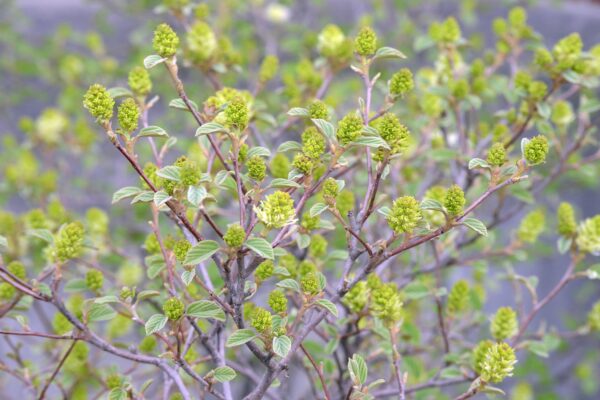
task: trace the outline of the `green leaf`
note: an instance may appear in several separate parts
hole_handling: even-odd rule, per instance
[[[227,338],[226,347],[235,347],[247,343],[253,339],[257,336],[256,332],[250,329],[240,329],[235,331],[234,331],[228,339]]]
[[[168,133],[162,128],[157,126],[148,126],[148,127],[141,129],[137,137],[169,137]]]
[[[115,303],[119,303],[119,299],[116,296],[112,295],[107,295],[109,296],[105,296],[97,298],[94,301],[94,303],[99,304]]]
[[[196,275],[195,273],[195,269],[190,269],[192,270],[187,270],[183,272],[182,271],[181,278],[182,280],[186,286],[189,286],[192,281]]]
[[[142,192],[143,190],[137,187],[130,186],[119,189],[113,195],[112,200],[112,204],[113,204],[125,198],[132,197]]]
[[[128,396],[126,390],[120,387],[116,387],[118,388],[114,388],[109,392],[108,399],[111,400],[127,400]]]
[[[203,200],[207,198],[208,194],[205,188],[201,186],[188,186],[187,198],[190,203],[196,207],[198,207],[202,204]]]
[[[172,100],[171,100],[169,104],[169,107],[185,111],[190,111],[186,104],[185,103],[181,98],[177,98]],[[198,111],[198,107],[196,103],[190,100],[189,101],[191,106],[194,111]]]
[[[217,242],[210,240],[205,240],[200,242],[191,248],[188,252],[184,261],[183,265],[195,265],[200,263],[208,259],[213,255],[219,250],[219,245]]]
[[[159,254],[155,255],[149,256],[145,258],[145,262],[147,266],[147,275],[149,279],[153,279],[157,277],[160,273],[166,266],[165,260],[163,259],[162,255]]]
[[[305,117],[309,117],[310,115],[309,111],[307,109],[298,107],[294,107],[287,112],[287,115],[292,116]]]
[[[468,169],[470,170],[476,168],[490,168],[490,166],[487,161],[484,160],[479,158],[474,158],[469,161],[468,165]]]
[[[108,94],[114,99],[120,98],[123,97],[133,97],[133,93],[128,89],[123,87],[115,87],[108,89]]]
[[[250,238],[245,242],[245,246],[247,247],[260,256],[264,258],[270,259],[274,259],[273,249],[270,243],[266,240],[262,238]]]
[[[156,174],[157,176],[170,180],[178,182],[180,182],[180,168],[176,166],[170,165],[162,168],[157,171]]]
[[[560,254],[565,254],[571,248],[573,241],[573,239],[562,236],[558,239],[557,243],[557,247]]]
[[[385,206],[384,206],[380,208],[376,211],[387,218],[391,215],[391,210],[389,207]]]
[[[96,321],[101,321],[110,320],[116,317],[117,315],[116,311],[108,304],[100,304],[94,303],[91,307],[87,315],[89,322]]]
[[[75,292],[80,291],[87,290],[87,285],[85,280],[83,279],[72,279],[65,285],[64,290],[67,292]]]
[[[227,366],[221,366],[223,367],[219,367],[212,371],[212,375],[213,375],[215,380],[219,382],[227,382],[233,380],[237,375],[235,371],[231,368]]]
[[[150,69],[159,64],[164,62],[166,59],[161,57],[158,55],[151,55],[146,57],[143,61],[143,63],[146,69]]]
[[[333,125],[327,121],[322,119],[312,119],[312,121],[319,131],[325,135],[330,141],[334,141],[335,139],[335,130]]]
[[[150,335],[161,330],[167,323],[168,319],[165,315],[161,314],[153,314],[147,321],[145,325],[146,336]]]
[[[137,302],[139,302],[145,299],[158,296],[160,295],[160,292],[155,290],[145,290],[138,293],[137,298]]]
[[[153,201],[154,197],[154,192],[152,191],[143,191],[137,195],[132,199],[131,204],[134,204],[140,202],[148,202]]]
[[[329,300],[325,299],[319,299],[315,301],[315,304],[319,306],[324,308],[337,318],[339,315],[338,310],[335,304]]]
[[[301,288],[299,284],[296,280],[287,278],[281,281],[276,284],[276,286],[283,288],[290,289],[300,293],[301,292]]]
[[[311,240],[311,238],[309,235],[305,234],[299,234],[296,239],[299,249],[303,249],[307,248],[310,244]]]
[[[388,59],[392,58],[405,59],[406,57],[402,52],[394,48],[390,47],[382,47],[377,50],[377,51],[373,59]]]
[[[368,375],[368,370],[367,365],[363,357],[355,353],[348,361],[348,369],[351,379],[356,385],[361,386],[365,383]]]
[[[225,127],[215,122],[208,122],[199,127],[196,131],[196,132],[195,136],[199,136],[206,135],[213,133],[221,132],[225,132],[227,131]]]
[[[371,136],[380,137],[380,133],[379,132],[376,128],[369,126],[363,126],[361,133],[363,133],[365,137],[366,136]]]
[[[38,238],[48,243],[53,243],[54,239],[52,234],[49,230],[45,229],[32,229],[27,231],[28,235]]]
[[[300,188],[301,186],[297,183],[291,180],[280,178],[276,178],[271,181],[271,182],[269,186],[273,188],[286,188],[291,187],[296,188]]]
[[[311,217],[314,217],[321,214],[322,213],[326,210],[328,209],[328,205],[323,203],[315,203],[310,209],[309,213]]]
[[[423,210],[436,210],[443,211],[444,209],[443,205],[438,201],[433,199],[426,198],[421,202],[420,207]]]
[[[403,290],[404,294],[405,294],[407,299],[416,300],[427,296],[431,293],[428,287],[422,283],[418,282],[412,282],[406,286]]]
[[[154,193],[154,202],[157,207],[161,206],[167,202],[172,199],[172,197],[168,195],[165,191],[161,190]]]
[[[298,151],[302,151],[302,145],[299,143],[295,141],[286,141],[279,146],[277,152]]]
[[[272,345],[274,353],[282,357],[286,357],[289,352],[291,348],[292,341],[288,336],[282,335],[283,336],[274,337],[273,340]]]
[[[352,143],[359,145],[361,145],[369,147],[378,148],[382,147],[389,150],[390,148],[388,144],[381,137],[375,136],[362,136],[358,138]]]
[[[258,146],[249,149],[247,154],[247,158],[250,158],[255,156],[266,157],[268,157],[267,158],[271,156],[271,152],[267,148]]]
[[[600,264],[595,264],[591,266],[586,270],[587,275],[589,279],[600,279]]]
[[[461,223],[479,234],[483,236],[487,236],[487,228],[485,224],[481,221],[475,218],[466,218],[461,221]]]
[[[186,314],[189,316],[199,318],[210,318],[221,321],[225,321],[225,314],[221,307],[216,303],[212,301],[205,300],[201,300],[190,304],[187,308]]]

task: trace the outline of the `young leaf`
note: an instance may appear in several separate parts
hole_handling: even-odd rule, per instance
[[[323,203],[317,203],[313,205],[310,210],[309,213],[311,217],[314,217],[321,214],[323,212],[328,209],[328,205]]]
[[[287,141],[283,143],[282,143],[277,150],[278,153],[290,151],[302,151],[302,145],[299,143],[295,141]]]
[[[339,314],[338,310],[334,303],[333,304],[330,300],[324,299],[319,299],[315,301],[315,304],[319,306],[324,308],[337,318]]]
[[[172,197],[162,190],[161,190],[154,193],[154,202],[157,207],[161,206],[167,202],[172,199]]]
[[[284,279],[276,284],[276,286],[283,288],[289,289],[293,290],[297,292],[301,292],[301,289],[299,284],[296,280],[292,279]]]
[[[330,141],[334,141],[335,139],[335,130],[332,124],[325,120],[321,119],[312,119],[312,121],[315,125]]]
[[[387,142],[380,137],[376,136],[362,136],[358,138],[352,143],[359,145],[376,148],[382,147],[389,150],[390,148]]]
[[[225,314],[219,305],[212,301],[205,300],[201,300],[190,304],[187,309],[186,315],[199,318],[210,318],[221,321],[225,321]]]
[[[52,234],[49,230],[45,229],[32,229],[27,231],[27,233],[31,236],[38,238],[48,243],[53,243],[54,239]]]
[[[276,178],[271,181],[269,187],[276,188],[286,188],[290,187],[299,188],[302,187],[297,183],[293,181],[287,179],[281,178]]]
[[[191,270],[188,271],[188,270],[182,272],[181,277],[182,280],[186,286],[189,286],[190,282],[191,283],[195,276],[195,269],[191,269]]]
[[[355,354],[348,360],[348,370],[350,374],[351,379],[356,385],[361,386],[365,383],[368,375],[368,369],[366,363],[363,358],[359,354]]]
[[[113,204],[125,198],[132,197],[142,192],[142,189],[141,189],[137,187],[128,186],[120,189],[116,191],[113,195],[112,200],[112,204]]]
[[[236,375],[237,375],[235,371],[231,368],[227,366],[222,366],[224,367],[219,367],[212,371],[213,373],[214,379],[219,382],[227,382],[232,380],[235,379]]]
[[[150,69],[159,64],[164,62],[166,59],[163,58],[158,55],[151,55],[146,57],[143,61],[143,63],[146,69]]]
[[[226,343],[226,347],[235,347],[246,343],[250,341],[256,337],[257,333],[250,329],[240,329],[233,332],[229,338],[228,338]]]
[[[208,122],[199,127],[196,131],[195,137],[196,136],[200,136],[218,132],[225,132],[227,131],[225,127],[215,122]]]
[[[141,129],[137,137],[169,137],[168,133],[162,128],[157,126],[148,126],[148,127]]]
[[[377,50],[377,51],[374,57],[374,59],[387,59],[392,58],[405,59],[406,57],[402,52],[394,48],[390,47],[382,47]]]
[[[189,250],[183,263],[185,265],[193,265],[198,264],[208,259],[219,250],[219,245],[217,242],[210,240],[205,240],[200,242],[194,246]]]
[[[271,153],[267,148],[263,147],[257,146],[249,149],[247,154],[247,158],[250,158],[255,156],[266,157],[268,157],[267,158],[271,156]]]
[[[274,353],[282,357],[286,357],[289,352],[291,348],[291,344],[292,344],[291,340],[288,336],[282,335],[283,336],[274,337],[273,340],[272,345]]]
[[[423,210],[439,210],[443,212],[444,208],[440,202],[436,200],[425,198],[421,203],[420,208]]]
[[[162,329],[166,324],[168,319],[165,315],[161,314],[153,314],[147,321],[145,325],[146,337]]]
[[[169,106],[170,107],[181,110],[186,111],[190,111],[186,104],[185,103],[181,98],[177,98],[170,101]],[[198,107],[196,103],[190,100],[189,99],[190,104],[194,110],[194,111],[198,111]]]
[[[156,172],[156,175],[166,179],[171,180],[178,182],[180,181],[180,168],[176,166],[171,165],[163,167]]]
[[[247,247],[260,256],[264,258],[270,259],[274,259],[273,249],[270,243],[264,239],[260,238],[250,238],[245,242],[245,246]]]
[[[490,166],[487,161],[484,160],[479,158],[474,158],[470,160],[468,164],[468,169],[481,168],[490,168]]]
[[[483,222],[475,218],[466,218],[461,221],[463,225],[464,225],[468,227],[479,234],[483,236],[487,236],[487,228]]]
[[[89,311],[87,316],[89,322],[96,321],[101,321],[110,320],[116,317],[117,313],[110,305],[106,304],[100,304],[94,303],[91,307]]]
[[[295,107],[291,109],[286,113],[290,116],[307,117],[311,116],[308,110],[304,108],[296,107]]]
[[[114,87],[107,90],[110,96],[114,99],[120,98],[123,97],[132,97],[133,93],[128,89],[123,87]]]

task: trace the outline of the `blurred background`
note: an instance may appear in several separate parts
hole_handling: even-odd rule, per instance
[[[171,19],[158,0],[0,0],[0,208],[20,213],[58,197],[67,209],[76,211],[98,206],[108,212],[112,220],[120,221],[113,226],[115,241],[142,242],[146,225],[132,214],[127,204],[111,206],[111,195],[117,188],[137,184],[137,178],[92,123],[81,106],[82,96],[90,83],[100,82],[108,87],[125,86],[128,72],[152,52],[152,32],[157,23]],[[281,58],[284,72],[293,73],[294,65],[285,65],[314,48],[317,32],[329,22],[337,23],[348,33],[353,33],[361,22],[369,22],[376,27],[384,42],[406,52],[411,68],[432,62],[421,50],[429,45],[426,34],[430,22],[457,15],[465,34],[481,51],[493,46],[491,23],[497,16],[505,16],[510,6],[521,5],[529,10],[529,22],[549,47],[570,32],[580,32],[586,49],[600,42],[600,1],[593,1],[409,0],[314,0],[310,1],[218,0],[206,2],[211,13],[211,25],[218,31],[228,33],[232,44],[231,54],[244,68],[233,68],[223,76],[224,83],[244,88],[266,53],[275,53]],[[517,376],[533,386],[536,399],[599,399],[600,353],[597,339],[583,338],[573,343],[568,350],[559,348],[546,360],[535,356],[520,360]],[[586,313],[592,298],[598,298],[598,286],[578,282],[566,288],[540,316],[568,329]],[[539,276],[539,293],[546,293],[562,275],[565,259],[555,255],[554,242],[541,240],[538,251],[543,256],[534,263],[524,261],[527,274]],[[151,116],[153,123],[167,127],[179,137],[178,132],[191,132],[191,122],[176,113],[166,113],[168,101],[175,96],[169,82],[152,69],[154,91],[161,97]],[[580,186],[561,189],[561,200],[573,201],[582,217],[600,213],[600,193],[595,179],[583,180]],[[327,101],[347,108],[348,93],[358,90],[361,84],[352,74],[344,74],[333,86]],[[182,70],[188,93],[196,102],[203,102],[211,93],[210,84],[196,71]],[[502,286],[498,285],[485,306],[492,310],[503,305]],[[0,393],[15,399],[17,387],[0,374]],[[184,150],[187,141],[181,139],[176,146]],[[509,396],[520,398],[517,386]],[[0,354],[7,344],[0,337]],[[286,88],[274,87],[274,94]],[[546,199],[555,205],[557,199]]]

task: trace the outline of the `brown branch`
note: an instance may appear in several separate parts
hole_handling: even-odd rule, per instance
[[[318,366],[313,358],[303,345],[301,343],[300,348],[307,357],[318,375],[319,378],[321,382],[324,394],[326,400],[331,400],[331,397],[328,391],[325,379],[323,375],[323,373],[322,369]]]
[[[47,381],[40,394],[37,400],[43,400],[50,385],[55,378],[73,349],[77,342],[77,339],[74,339],[67,350],[59,362],[53,373]]]

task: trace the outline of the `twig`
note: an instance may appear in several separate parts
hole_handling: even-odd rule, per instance
[[[328,391],[325,379],[322,372],[323,372],[321,368],[318,366],[313,358],[303,345],[301,343],[300,348],[307,357],[311,363],[317,374],[321,382],[324,394],[326,400],[331,400],[331,397]]]
[[[67,350],[59,362],[53,373],[47,381],[42,390],[37,400],[43,400],[50,385],[60,370],[76,344],[78,339],[74,339]]]

